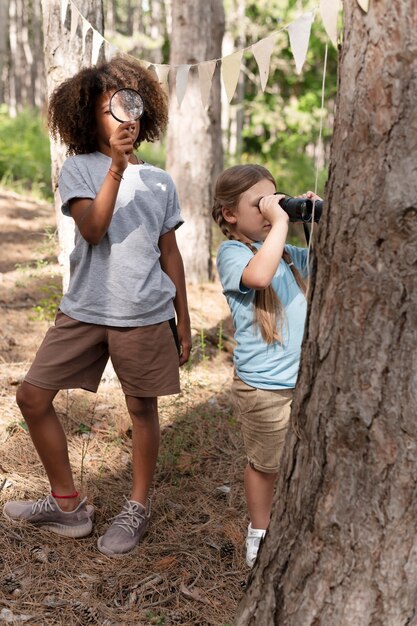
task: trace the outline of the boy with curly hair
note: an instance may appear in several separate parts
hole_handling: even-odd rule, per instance
[[[49,128],[54,137],[59,136],[68,148],[68,156],[60,172],[59,185],[63,213],[75,220],[75,246],[70,258],[70,280],[68,290],[63,297],[53,327],[49,329],[23,382],[17,390],[17,401],[50,482],[51,494],[37,501],[9,501],[4,508],[4,514],[11,521],[24,520],[64,536],[83,537],[91,532],[93,507],[80,499],[70,467],[66,437],[54,409],[53,400],[60,389],[82,388],[96,393],[105,366],[110,356],[124,394],[132,424],[132,489],[119,514],[98,542],[98,549],[110,557],[133,551],[148,527],[150,515],[149,493],[156,465],[160,438],[157,396],[179,393],[179,366],[188,361],[191,345],[190,324],[182,259],[176,243],[175,230],[182,224],[175,187],[171,178],[166,172],[140,160],[134,151],[143,140],[155,141],[167,125],[167,101],[165,93],[154,76],[133,58],[120,56],[106,63],[83,70],[61,84],[52,95],[49,106]],[[112,116],[109,105],[112,95],[123,87],[138,91],[144,104],[141,119],[121,123]]]

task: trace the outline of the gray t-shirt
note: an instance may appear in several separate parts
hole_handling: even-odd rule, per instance
[[[182,224],[175,186],[169,174],[149,164],[129,165],[123,175],[115,205],[114,213],[106,235],[98,245],[91,245],[82,236],[75,225],[75,246],[70,256],[70,279],[68,291],[61,300],[60,309],[67,315],[80,321],[102,325],[129,327],[144,326],[161,322],[174,317],[173,299],[176,292],[174,284],[160,266],[159,237]],[[95,198],[110,167],[111,158],[99,152],[69,157],[65,162],[60,173],[59,184],[63,214],[70,215],[68,202],[75,198]]]

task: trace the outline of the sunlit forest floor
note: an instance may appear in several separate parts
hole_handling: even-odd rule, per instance
[[[0,623],[27,623],[34,626],[93,624],[106,625],[231,625],[249,573],[244,563],[243,546],[247,521],[245,509],[242,479],[244,456],[239,430],[231,414],[228,392],[232,376],[230,329],[227,306],[218,282],[188,288],[194,341],[191,363],[181,371],[182,394],[160,399],[162,437],[159,461],[152,494],[152,515],[150,529],[135,554],[118,559],[109,559],[97,551],[96,541],[111,517],[118,513],[130,485],[131,428],[119,383],[108,372],[96,395],[78,390],[59,393],[55,404],[68,437],[71,460],[78,484],[96,509],[93,535],[81,540],[64,539],[43,530],[21,525],[11,526],[0,517]],[[0,333],[0,506],[9,499],[42,498],[48,492],[48,483],[14,399],[17,386],[22,379],[50,322],[41,318],[53,312],[60,286],[54,236],[54,214],[51,206],[0,191],[0,304],[2,319]]]

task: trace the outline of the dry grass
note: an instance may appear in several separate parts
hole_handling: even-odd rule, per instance
[[[109,559],[97,551],[96,541],[112,516],[118,513],[130,486],[131,431],[122,393],[115,381],[104,381],[96,395],[81,391],[59,392],[56,406],[68,437],[71,461],[78,482],[96,510],[93,535],[81,540],[64,539],[41,530],[22,525],[12,526],[0,518],[0,624],[9,617],[12,623],[27,623],[34,626],[93,624],[106,625],[232,625],[248,572],[243,559],[243,545],[246,522],[242,480],[244,457],[239,431],[231,415],[228,394],[232,373],[230,355],[201,340],[201,329],[214,336],[221,318],[227,330],[226,306],[217,283],[190,289],[189,295],[194,334],[193,362],[182,371],[182,394],[160,400],[162,441],[152,497],[152,518],[149,530],[136,552],[120,559]],[[26,287],[18,285],[10,263],[0,286],[0,304],[5,322],[0,332],[0,487],[0,503],[13,499],[43,497],[48,489],[48,483],[14,400],[16,386],[24,374],[45,331],[46,323],[29,319],[30,308],[40,293],[30,280]],[[41,229],[53,216],[43,206],[25,203],[25,219],[32,219],[31,236],[37,223]],[[34,236],[19,239],[22,258],[33,259]],[[20,199],[3,198],[10,212],[8,231],[19,230],[10,207]]]

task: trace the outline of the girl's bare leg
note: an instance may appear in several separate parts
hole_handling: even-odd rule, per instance
[[[261,472],[251,467],[248,463],[245,469],[244,478],[245,494],[252,528],[257,529],[267,529],[269,524],[273,497],[277,473],[269,473]]]

